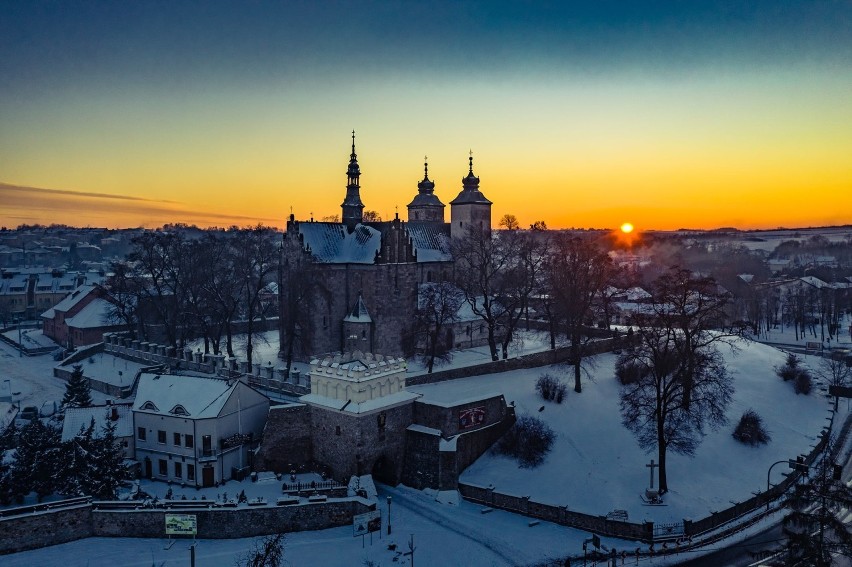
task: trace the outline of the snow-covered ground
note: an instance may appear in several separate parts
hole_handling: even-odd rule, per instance
[[[500,391],[522,411],[546,419],[559,434],[552,452],[538,469],[526,470],[507,458],[486,454],[466,471],[461,480],[485,485],[492,484],[499,490],[601,516],[614,509],[626,509],[632,522],[651,519],[657,522],[697,519],[765,489],[768,465],[810,450],[828,417],[829,401],[818,393],[801,397],[775,375],[773,367],[784,363],[785,353],[758,343],[744,343],[738,354],[724,353],[735,376],[736,393],[729,414],[732,423],[717,432],[709,432],[693,459],[669,453],[669,491],[666,508],[642,506],[639,495],[648,485],[650,455],[640,450],[631,434],[622,426],[618,408],[618,386],[613,376],[614,355],[599,356],[593,379],[585,379],[582,394],[569,393],[562,405],[542,401],[534,391],[535,380],[546,370],[567,380],[566,368],[532,369],[409,388],[434,400],[454,400]],[[482,514],[482,507],[467,502],[439,503],[433,494],[402,487],[379,487],[379,504],[384,515],[387,509],[385,496],[392,496],[392,536],[373,534],[373,543],[352,537],[352,527],[288,534],[285,546],[290,565],[359,566],[369,560],[378,565],[408,565],[411,559],[386,549],[392,541],[404,552],[410,535],[414,534],[416,565],[528,565],[582,552],[582,541],[591,534],[543,522],[531,527],[529,518],[498,511]],[[95,538],[3,557],[3,565],[189,565],[188,542],[182,540],[166,551],[165,540]],[[51,357],[17,359],[17,353],[0,344],[2,361],[29,391],[50,392],[61,398],[65,383],[52,377]],[[743,447],[729,435],[743,411],[754,408],[764,419],[773,439],[769,445],[758,448]],[[251,540],[204,540],[197,547],[197,565],[233,565],[236,557],[250,548]],[[278,481],[252,483],[248,480],[210,489],[205,498],[234,497],[243,489],[248,497],[265,496],[271,501],[281,491]],[[452,366],[487,357],[487,350],[477,349],[472,353],[459,353]],[[169,487],[162,483],[144,483],[142,489],[163,499]],[[636,543],[603,540],[610,547],[635,549]],[[176,495],[186,490],[189,499],[203,493],[172,486]],[[779,482],[785,466],[773,469],[772,482]],[[841,403],[840,422],[849,413],[849,404]],[[805,361],[813,367],[818,359],[809,356]]]

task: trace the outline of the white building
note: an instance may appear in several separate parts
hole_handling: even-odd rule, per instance
[[[141,374],[133,408],[135,432],[136,459],[142,464],[142,473],[149,478],[206,487],[233,478],[252,464],[252,449],[259,441],[268,415],[269,399],[242,382],[213,378],[189,376]]]

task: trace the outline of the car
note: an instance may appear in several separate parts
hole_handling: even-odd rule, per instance
[[[39,417],[39,411],[37,407],[33,406],[24,407],[20,414],[20,419],[29,421],[33,421]]]

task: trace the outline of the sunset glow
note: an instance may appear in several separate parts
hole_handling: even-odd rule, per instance
[[[113,227],[185,222],[202,226],[261,223],[282,227],[291,211],[299,220],[338,214],[345,189],[351,129],[356,129],[363,202],[386,220],[404,214],[423,174],[422,156],[427,153],[436,195],[446,204],[459,194],[470,148],[483,193],[494,203],[492,219],[514,214],[523,228],[541,219],[551,228],[615,228],[626,218],[642,219],[642,229],[809,226],[852,223],[852,128],[851,4],[789,2],[768,11],[744,4],[678,3],[649,6],[569,2],[540,9],[525,3],[473,3],[459,10],[455,2],[330,5],[324,2],[224,4],[200,11],[195,4],[113,3],[75,6],[10,2],[0,6],[0,73],[9,78],[0,93],[0,225],[61,223]]]

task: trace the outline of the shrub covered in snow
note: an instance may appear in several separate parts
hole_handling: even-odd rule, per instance
[[[812,380],[810,374],[806,371],[801,371],[796,377],[793,384],[794,390],[797,394],[802,394],[806,395],[810,394],[812,387]]]
[[[519,459],[521,468],[534,468],[543,462],[545,457],[550,450],[556,437],[555,432],[543,421],[529,415],[521,415],[511,429],[500,438],[495,447],[495,452]]]
[[[775,369],[777,375],[785,381],[793,381],[794,391],[798,394],[809,394],[812,388],[812,379],[808,370],[801,365],[801,358],[791,353],[787,355],[788,356],[784,365]]]
[[[748,445],[755,446],[768,443],[772,438],[765,427],[762,418],[752,409],[748,409],[742,416],[732,435],[736,440]]]
[[[619,356],[619,357],[616,363],[615,371],[616,377],[621,385],[635,384],[642,378],[644,370],[640,365],[626,357]]]
[[[536,390],[544,400],[549,401],[554,400],[558,403],[562,404],[566,390],[566,386],[562,381],[546,373],[539,377],[536,383]]]

